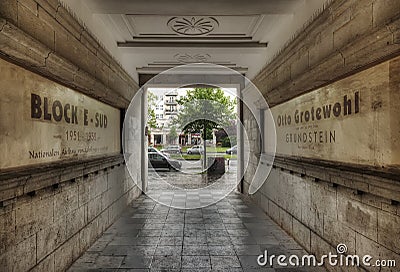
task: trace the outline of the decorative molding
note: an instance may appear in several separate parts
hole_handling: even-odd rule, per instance
[[[249,29],[249,35],[250,37],[254,37],[257,32],[259,29],[265,17],[265,15],[263,14],[261,15],[260,15],[256,18],[254,23],[253,24]]]
[[[180,47],[191,48],[266,48],[268,45],[268,43],[262,43],[254,41],[249,41],[245,41],[235,42],[227,41],[220,42],[204,41],[206,42],[188,41],[182,42],[178,41],[174,42],[152,41],[139,41],[117,42],[117,46],[120,47],[130,48],[137,47],[146,48],[146,47],[169,48],[176,48]]]
[[[385,22],[375,26],[369,25],[368,20],[362,25],[363,33],[359,33],[350,40],[340,45],[333,46],[332,34],[335,30],[336,23],[340,21],[340,17],[334,17],[333,22],[329,19],[331,15],[350,4],[346,2],[336,1],[330,2],[328,1],[323,12],[311,23],[279,54],[266,64],[252,80],[255,85],[259,88],[267,99],[270,107],[280,104],[301,95],[332,83],[374,66],[395,57],[400,56],[400,43],[392,38],[400,35],[400,18],[398,14],[392,15],[388,14]],[[313,56],[310,61],[293,71],[293,63],[303,56]],[[327,44],[322,52],[321,46],[315,44],[315,40],[323,32],[328,34],[322,37],[321,44]],[[289,57],[298,53],[297,60]],[[357,0],[349,0],[353,3],[357,3]],[[347,23],[346,27],[352,25]],[[333,6],[328,6],[329,2]]]
[[[100,171],[108,171],[114,167],[122,166],[125,164],[123,155],[121,153],[117,155],[109,156],[100,156],[95,158],[83,159],[78,161],[61,161],[35,166],[15,168],[12,170],[5,171],[0,173],[0,202],[4,201],[8,201],[15,198],[20,197],[30,192],[41,190],[47,188],[49,188],[55,184],[59,184],[65,182],[75,182],[75,180],[89,175],[93,176]]]
[[[90,73],[85,71],[85,69],[73,63],[68,59],[64,58],[61,54],[64,51],[58,52],[54,52],[40,42],[11,23],[0,18],[0,23],[5,22],[0,33],[0,39],[2,42],[2,46],[0,50],[0,57],[47,78],[110,105],[120,108],[128,107],[130,99],[133,95],[130,90],[134,91],[139,88],[130,76],[115,62],[111,61],[110,63],[115,71],[119,71],[124,77],[120,82],[126,79],[124,87],[118,88],[107,86],[102,82],[93,76],[94,70]],[[98,47],[97,52],[102,56],[109,57],[109,60],[113,59],[106,53],[102,47]],[[94,39],[89,42],[93,48],[99,45]],[[92,37],[87,33],[87,38]]]
[[[173,17],[167,22],[167,26],[169,26],[171,30],[180,35],[187,36],[196,36],[207,35],[213,31],[219,26],[219,22],[213,17],[196,17]]]
[[[193,55],[186,53],[177,53],[172,57],[180,63],[203,63],[208,62],[208,60],[212,57],[208,54],[193,54]]]
[[[342,186],[374,195],[387,199],[398,201],[400,200],[399,192],[400,188],[398,181],[399,171],[398,169],[391,168],[385,169],[377,167],[366,166],[357,164],[336,162],[299,157],[279,156],[280,155],[274,157],[274,167],[280,168],[284,171],[290,171],[294,174],[313,178],[325,182],[333,183]]]
[[[124,23],[128,30],[131,37],[134,37],[138,35],[138,34],[135,29],[135,25],[133,19],[124,14],[120,16],[121,17]]]

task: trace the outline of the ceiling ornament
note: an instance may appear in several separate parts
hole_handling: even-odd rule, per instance
[[[219,26],[219,22],[215,18],[211,17],[172,17],[167,23],[171,30],[181,35],[188,36],[196,36],[207,35]]]
[[[208,61],[211,57],[209,54],[197,54],[191,55],[187,53],[182,53],[184,54],[179,53],[174,55],[174,59],[181,63],[204,63]]]

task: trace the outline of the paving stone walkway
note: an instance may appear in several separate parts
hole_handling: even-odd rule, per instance
[[[215,203],[223,199],[231,192],[237,188],[237,174],[236,162],[231,162],[230,167],[226,166],[226,172],[222,175],[216,175],[196,174],[196,172],[201,172],[201,164],[192,172],[183,166],[181,170],[177,172],[153,171],[148,171],[148,177],[149,183],[147,189],[146,195],[160,203],[168,206],[180,209],[192,209],[205,207]]]
[[[257,263],[257,256],[267,249],[269,254],[295,254],[299,256],[307,253],[262,211],[237,193],[231,193],[227,198],[213,205],[201,209],[185,210],[170,208],[157,203],[144,195],[134,201],[126,211],[98,240],[86,253],[73,264],[69,271],[179,271],[186,272],[230,271],[234,272],[267,271],[327,271],[322,268],[300,268],[260,267]]]

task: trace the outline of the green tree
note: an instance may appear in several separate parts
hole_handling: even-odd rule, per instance
[[[168,134],[169,142],[170,144],[174,144],[175,139],[178,137],[178,134],[175,126],[173,125],[170,129],[169,133]]]
[[[155,112],[155,108],[157,103],[157,99],[156,95],[149,91],[148,91],[147,95],[148,113],[147,117],[148,137],[148,143],[150,143],[151,135],[151,130],[157,127],[156,117]]]
[[[204,152],[204,157],[203,166],[206,167],[206,147],[205,140],[210,138],[213,129],[229,125],[235,118],[235,101],[226,96],[222,90],[218,88],[195,88],[187,92],[186,95],[177,101],[179,105],[183,106],[178,115],[175,121],[185,133],[201,132],[203,136]]]

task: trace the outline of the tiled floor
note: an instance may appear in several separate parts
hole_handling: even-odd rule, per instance
[[[157,203],[148,197],[142,196],[131,205],[126,211],[82,257],[75,262],[69,271],[195,271],[242,271],[326,271],[322,268],[282,268],[260,267],[256,262],[257,256],[267,249],[269,254],[278,254],[295,255],[305,254],[304,250],[259,209],[243,199],[239,193],[232,193],[225,199],[211,206],[199,209],[189,210],[174,209]]]

